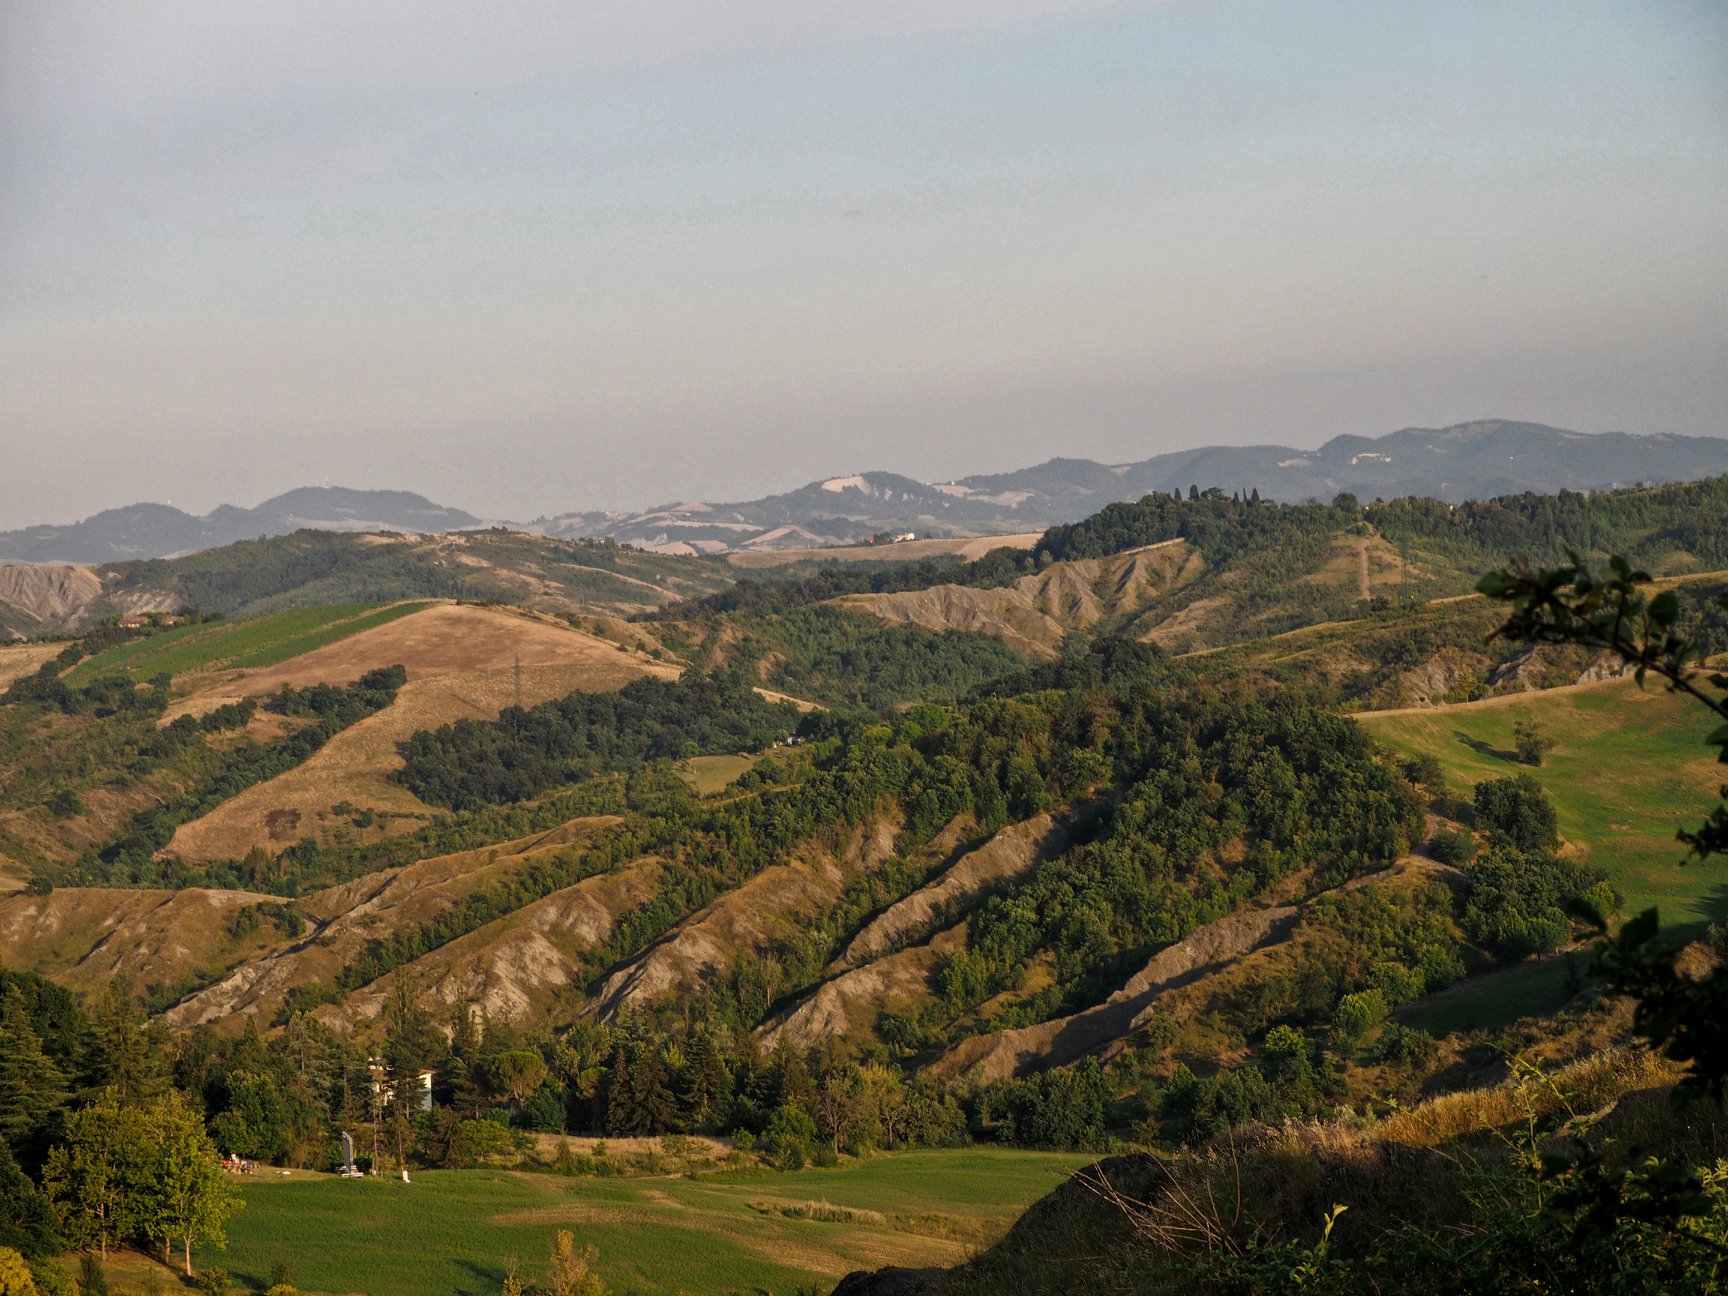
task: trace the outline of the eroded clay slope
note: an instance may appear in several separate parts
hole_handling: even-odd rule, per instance
[[[1234,914],[1199,929],[1155,955],[1145,967],[1103,1003],[1066,1018],[965,1039],[938,1058],[930,1069],[939,1076],[965,1075],[983,1081],[1009,1078],[1071,1062],[1134,1030],[1159,996],[1192,980],[1204,972],[1289,935],[1299,911],[1296,906],[1279,906]]]
[[[1143,1026],[1160,998],[1220,971],[1243,958],[1289,940],[1305,906],[1286,904],[1238,912],[1199,928],[1154,955],[1145,966],[1102,1003],[1072,1015],[1031,1026],[971,1037],[950,1048],[931,1065],[931,1072],[942,1077],[964,1076],[983,1082],[1014,1077],[1071,1063],[1126,1037]],[[1351,880],[1325,894],[1333,894],[1365,885],[1389,882],[1414,872],[1433,872],[1433,862],[1411,857],[1385,871]]]
[[[1060,853],[1066,841],[1048,814],[1002,829],[982,845],[964,854],[938,877],[891,906],[858,933],[835,965],[857,967],[890,949],[924,937],[952,917],[974,906],[986,893],[1026,877],[1040,861]]]
[[[491,1022],[533,1024],[557,996],[577,990],[583,978],[583,956],[606,943],[622,916],[652,898],[664,869],[660,860],[647,857],[613,872],[583,880],[470,933],[408,964],[405,970],[418,986],[420,1002],[442,1023],[458,1005],[470,1005]],[[360,1027],[379,1018],[387,997],[387,981],[381,981],[345,997],[341,1003],[318,1011],[331,1024]]]
[[[1185,541],[1174,540],[1102,558],[1060,562],[999,589],[977,589],[953,584],[891,594],[851,596],[842,602],[892,622],[917,625],[935,631],[958,629],[995,635],[1023,654],[1040,657],[1054,656],[1067,632],[1089,628],[1108,618],[1131,617],[1145,610],[1155,599],[1193,581],[1203,568],[1199,555]]]
[[[606,978],[598,990],[590,1010],[604,1018],[612,1018],[626,1007],[647,1004],[667,996],[693,992],[741,953],[762,952],[838,901],[852,881],[878,869],[895,855],[895,825],[879,818],[855,831],[845,851],[839,856],[808,846],[792,859],[768,867],[698,911]]]
[[[575,820],[552,832],[495,846],[430,859],[363,877],[309,896],[297,903],[317,924],[305,938],[278,945],[242,963],[217,982],[187,997],[166,1014],[173,1025],[184,1026],[228,1021],[244,1015],[260,1015],[267,1023],[295,989],[317,983],[330,983],[374,941],[441,916],[471,894],[618,821],[609,817]]]
[[[796,1043],[804,1047],[830,1039],[858,1038],[885,1012],[904,1012],[918,1008],[930,996],[929,978],[943,960],[965,946],[966,925],[962,923],[939,933],[927,943],[901,950],[844,973],[822,984],[791,1009],[766,1022],[757,1032],[766,1048],[772,1048],[783,1031]]]
[[[129,977],[139,991],[177,985],[203,969],[226,967],[263,947],[268,937],[262,932],[243,939],[230,935],[229,923],[237,910],[257,903],[280,903],[279,898],[256,893],[196,888],[177,891],[103,888],[58,888],[48,895],[12,894],[0,901],[0,947],[6,967],[37,972],[80,992],[97,993],[117,976]]]

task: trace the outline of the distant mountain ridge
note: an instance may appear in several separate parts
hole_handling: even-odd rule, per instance
[[[880,470],[827,478],[784,493],[738,503],[683,501],[636,512],[590,511],[539,519],[516,528],[556,538],[610,539],[660,553],[706,554],[861,543],[878,534],[983,535],[1035,531],[1078,520],[1113,502],[1138,499],[1150,492],[1216,487],[1289,502],[1353,493],[1365,500],[1427,495],[1450,502],[1526,492],[1546,493],[1689,480],[1728,472],[1728,439],[1619,433],[1587,434],[1525,422],[1487,420],[1437,428],[1406,428],[1378,438],[1342,435],[1313,451],[1275,445],[1197,447],[1120,465],[1060,457],[1025,469],[931,484]],[[202,519],[162,504],[137,504],[100,513],[80,523],[0,532],[0,562],[102,563],[183,553],[301,529],[447,532],[484,525],[478,517],[407,492],[308,487],[286,493],[249,510],[224,505]]]
[[[579,513],[543,520],[534,527],[550,535],[604,537],[664,552],[720,553],[730,550],[860,542],[884,530],[976,534],[1032,531],[1081,519],[1109,503],[1196,486],[1249,491],[1280,501],[1328,500],[1345,491],[1365,499],[1428,495],[1453,503],[1527,491],[1541,493],[1689,480],[1728,472],[1728,439],[1619,433],[1587,434],[1530,423],[1488,420],[1435,429],[1407,428],[1376,439],[1345,434],[1312,451],[1277,445],[1210,446],[1172,452],[1134,463],[1110,465],[1084,459],[1056,458],[1026,469],[929,484],[891,473],[870,472],[818,481],[787,493],[736,504],[680,503],[636,513]]]
[[[478,526],[481,520],[461,510],[444,507],[411,492],[304,486],[273,498],[250,510],[224,504],[202,517],[162,504],[143,503],[107,510],[74,524],[38,526],[0,533],[0,560],[18,562],[101,563],[158,557],[218,547],[242,540],[288,534],[301,529],[365,531],[440,532]]]

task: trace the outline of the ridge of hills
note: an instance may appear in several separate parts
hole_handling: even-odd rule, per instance
[[[684,501],[638,511],[576,511],[510,527],[565,539],[608,539],[652,551],[683,554],[751,553],[862,543],[883,532],[932,531],[948,537],[1023,532],[1077,520],[1112,502],[1136,499],[1149,492],[1213,486],[1286,501],[1327,500],[1344,491],[1368,499],[1416,495],[1452,502],[1531,491],[1588,490],[1695,478],[1728,471],[1728,439],[1660,434],[1584,434],[1527,422],[1483,420],[1437,428],[1407,428],[1376,438],[1342,434],[1313,451],[1278,445],[1200,446],[1121,465],[1061,457],[1024,469],[927,484],[896,473],[876,471],[827,478],[784,493],[736,503]],[[476,528],[482,520],[408,492],[305,486],[246,510],[225,504],[201,518],[166,505],[142,503],[104,511],[80,522],[0,532],[0,562],[100,564],[181,554],[305,529],[433,534]]]
[[[632,679],[673,679],[691,661],[789,695],[837,705],[849,694],[803,663],[844,624],[851,676],[896,675],[914,657],[997,638],[1021,664],[974,696],[1094,689],[1121,669],[1152,670],[1170,688],[1280,688],[1298,682],[1332,705],[1352,709],[1421,708],[1614,676],[1583,654],[1485,643],[1490,614],[1481,600],[1455,598],[1487,538],[1526,545],[1571,522],[1548,501],[1425,514],[1400,502],[1370,510],[1244,504],[1214,495],[1195,501],[1154,497],[1050,534],[1043,543],[1077,556],[1010,558],[1005,584],[947,583],[943,565],[918,588],[716,615],[678,604],[637,622],[548,616],[534,609],[407,603],[391,618],[344,607],[152,632],[81,663],[64,678],[94,689],[116,668],[139,680],[171,667],[173,696],[158,724],[180,724],[322,681],[341,685],[392,661],[407,667],[394,699],[291,768],[231,793],[173,826],[159,854],[193,882],[226,868],[268,893],[322,852],[357,863],[302,904],[322,924],[336,921],[367,875],[366,894],[439,895],[413,880],[431,859],[486,860],[486,868],[437,869],[450,900],[396,914],[389,929],[439,922],[469,890],[513,872],[514,848],[437,847],[497,829],[436,827],[486,822],[417,798],[398,748],[416,732],[454,723],[487,725],[517,697],[530,708],[575,690],[612,690]],[[781,989],[762,1029],[770,1042],[788,1025],[804,1041],[869,1029],[870,1009],[928,1010],[931,978],[966,951],[976,915],[996,894],[1029,886],[1039,864],[1084,850],[1083,805],[1070,791],[1029,814],[956,810],[941,831],[908,828],[909,810],[883,809],[786,842],[771,858],[652,931],[652,941],[608,945],[633,906],[652,908],[669,859],[693,850],[686,839],[630,838],[625,871],[585,869],[404,959],[444,1007],[464,993],[497,1013],[644,1010],[736,974],[733,958],[775,956],[836,921],[818,960]],[[101,777],[100,722],[67,717],[39,754],[8,767],[12,804],[0,807],[0,838],[17,885],[30,867],[64,868],[73,857],[45,843],[88,849],[182,776],[172,760],[121,783]],[[1700,565],[1724,557],[1707,524],[1721,481],[1577,500],[1601,544],[1634,534],[1692,608],[1723,582]],[[287,991],[321,976],[286,972],[319,946],[296,939],[264,949],[212,948],[148,979],[159,994],[192,976],[206,985],[187,1001],[284,1011]],[[504,821],[568,862],[572,823],[627,823],[632,801],[595,784],[594,800],[561,817],[557,796]],[[365,552],[556,542],[480,533],[437,541],[301,534],[290,542]],[[752,805],[805,779],[788,752],[695,804]],[[31,801],[46,763],[96,765],[95,777],[67,785],[88,807],[68,818]],[[261,709],[233,738],[211,735],[209,761],[233,744],[281,742],[297,722]],[[380,992],[372,976],[337,994],[332,1018],[360,1025],[374,1018]],[[34,645],[0,651],[9,677],[53,668]],[[908,676],[893,686],[901,707],[932,699],[932,676]],[[8,922],[48,922],[53,901],[18,897]],[[697,561],[579,544],[572,549],[673,567]],[[1087,1012],[1087,1003],[1056,1000],[1023,1027]],[[808,714],[812,735],[849,733],[846,720]],[[46,967],[77,946],[69,932],[56,939]],[[234,1009],[185,1008],[204,1020],[229,1020]],[[809,585],[793,579],[750,586],[796,593]],[[1117,986],[1099,986],[1099,1005],[1132,981],[1127,965]],[[1139,640],[1148,666],[1114,656]],[[1294,607],[1309,618],[1299,628],[1277,634]],[[104,931],[110,962],[127,942]],[[1173,527],[1184,534],[1132,544]]]
[[[0,561],[63,564],[108,563],[204,550],[254,538],[287,534],[302,529],[371,532],[441,532],[477,527],[481,520],[461,510],[438,505],[412,492],[304,486],[272,498],[250,509],[223,504],[202,518],[165,504],[141,503],[103,511],[74,524],[33,526],[0,533]]]
[[[1159,492],[1045,533],[1029,550],[735,583],[724,562],[489,531],[442,537],[299,535],[118,569],[110,590],[227,600],[233,621],[96,628],[76,644],[0,646],[0,930],[8,965],[86,992],[127,977],[165,1024],[257,1059],[292,1036],[364,1058],[413,1017],[424,1050],[459,1049],[470,1007],[485,1016],[484,1038],[553,1060],[534,1118],[616,1134],[764,1132],[780,1110],[805,1100],[837,1155],[851,1137],[832,1104],[842,1085],[904,1084],[944,1138],[1086,1147],[1111,1128],[1179,1142],[1255,1119],[1300,1118],[1471,1088],[1511,1022],[1568,1061],[1624,1038],[1624,1019],[1579,1010],[1563,956],[1576,936],[1561,906],[1592,888],[1631,911],[1658,900],[1695,934],[1724,914],[1710,879],[1669,869],[1674,837],[1720,780],[1682,699],[1637,685],[1583,650],[1490,641],[1496,609],[1467,590],[1495,555],[1623,552],[1655,573],[1708,653],[1728,650],[1726,478],[1591,496],[1516,497],[1451,508],[1431,500],[1297,505]],[[1478,785],[1524,772],[1553,809],[1552,840],[1514,859]],[[725,1114],[691,1115],[701,1065],[727,1067]],[[649,1113],[626,1106],[641,1065],[678,1099]],[[1524,721],[1553,739],[1540,768],[1522,766],[1513,748]],[[485,1088],[489,1063],[451,1054],[450,1070]]]
[[[431,534],[388,534],[300,530],[288,535],[246,540],[184,556],[85,566],[50,564],[0,565],[0,636],[77,633],[110,617],[175,612],[185,607],[225,617],[256,616],[295,607],[432,598],[506,603],[557,614],[623,617],[721,589],[736,575],[721,560],[657,555],[603,542],[559,540],[492,529]]]
[[[1313,451],[1278,445],[1205,446],[1115,465],[1077,458],[1055,458],[1025,469],[927,484],[890,472],[868,472],[825,479],[786,493],[738,504],[677,503],[637,513],[595,512],[564,515],[535,523],[548,534],[612,538],[664,552],[708,553],[860,542],[884,531],[914,530],[960,535],[1018,532],[1072,522],[1108,504],[1198,485],[1295,502],[1352,493],[1365,500],[1417,495],[1451,502],[1525,492],[1548,493],[1690,479],[1728,471],[1728,439],[1663,435],[1585,434],[1533,423],[1493,419],[1435,428],[1407,428],[1376,438],[1342,434]]]

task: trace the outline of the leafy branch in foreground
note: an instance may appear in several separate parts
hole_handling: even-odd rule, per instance
[[[1667,681],[1670,690],[1690,696],[1723,721],[1704,741],[1719,749],[1718,760],[1728,764],[1728,674],[1702,671],[1695,642],[1676,628],[1680,604],[1673,590],[1649,596],[1641,588],[1652,580],[1618,555],[1610,559],[1608,576],[1598,578],[1578,555],[1569,551],[1570,565],[1537,571],[1522,557],[1510,568],[1490,572],[1477,584],[1479,593],[1511,603],[1511,615],[1496,635],[1527,641],[1586,645],[1614,653],[1631,666],[1641,687],[1652,671]],[[1728,970],[1719,967],[1701,978],[1684,975],[1677,965],[1677,948],[1662,939],[1655,908],[1635,917],[1601,947],[1594,968],[1609,988],[1636,1000],[1633,1028],[1689,1070],[1676,1087],[1677,1099],[1701,1093],[1719,1102],[1728,1083]],[[1697,831],[1677,834],[1699,860],[1728,851],[1728,786],[1724,786],[1720,803]],[[1606,936],[1606,925],[1599,914],[1586,915]]]
[[[1511,614],[1496,634],[1513,640],[1584,645],[1615,654],[1631,667],[1641,688],[1652,671],[1671,689],[1703,705],[1720,722],[1705,740],[1728,765],[1728,673],[1707,670],[1695,641],[1677,628],[1681,603],[1674,590],[1647,595],[1651,577],[1617,554],[1609,560],[1609,574],[1598,577],[1576,553],[1568,549],[1569,565],[1537,571],[1522,556],[1511,568],[1488,572],[1477,585],[1478,593],[1511,603]],[[1722,1164],[1706,1175],[1654,1157],[1636,1166],[1610,1167],[1601,1149],[1585,1145],[1574,1154],[1544,1157],[1543,1176],[1559,1188],[1549,1207],[1571,1222],[1574,1243],[1582,1253],[1598,1242],[1649,1229],[1665,1253],[1690,1244],[1701,1250],[1705,1264],[1690,1276],[1714,1290],[1728,1264],[1728,1247],[1720,1233]],[[1662,939],[1655,907],[1630,920],[1612,937],[1601,914],[1583,914],[1604,937],[1593,968],[1607,988],[1634,1000],[1633,1029],[1687,1068],[1671,1095],[1677,1105],[1701,1096],[1720,1104],[1728,1083],[1728,968],[1719,965],[1700,977],[1681,971],[1678,943]],[[1677,833],[1697,860],[1728,852],[1728,786],[1721,787],[1721,800],[1698,831]],[[1689,1222],[1698,1217],[1719,1221],[1715,1235],[1697,1232]]]

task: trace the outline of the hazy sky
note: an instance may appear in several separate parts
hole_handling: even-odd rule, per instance
[[[763,494],[828,474],[882,467],[929,479],[1023,466],[1059,453],[1122,461],[1211,440],[1292,442],[1505,415],[1574,427],[1728,435],[1728,7],[1715,0],[1088,2],[1084,0],[597,0],[542,2],[0,0],[0,527],[65,520],[142,497],[203,511],[314,483],[406,488],[495,517]]]

